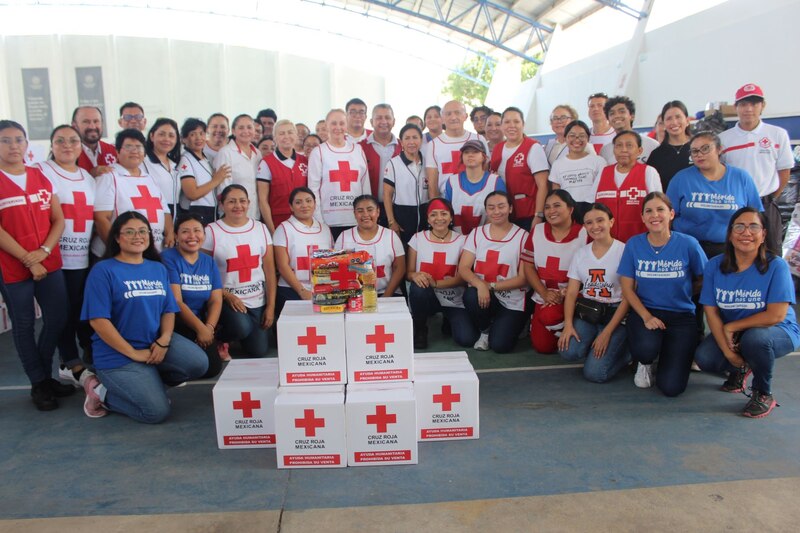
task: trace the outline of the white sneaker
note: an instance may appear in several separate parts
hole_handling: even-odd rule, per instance
[[[634,379],[634,384],[640,388],[651,388],[655,382],[655,378],[653,364],[646,364],[638,363],[637,370]]]
[[[484,351],[489,351],[489,337],[488,333],[481,333],[479,339],[475,343],[473,347],[475,350]]]
[[[58,374],[59,380],[63,383],[69,385],[73,385],[76,389],[83,388],[82,383],[79,382],[74,376],[71,369],[68,368],[64,365],[59,365]]]

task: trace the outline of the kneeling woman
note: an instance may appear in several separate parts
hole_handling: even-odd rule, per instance
[[[790,272],[785,261],[765,251],[766,222],[763,214],[751,207],[745,207],[733,214],[728,226],[724,253],[711,259],[706,266],[700,301],[703,305],[712,335],[706,337],[695,353],[695,359],[702,370],[731,373],[720,390],[733,393],[744,392],[748,375],[753,373],[752,394],[742,413],[745,417],[760,418],[768,416],[777,403],[772,395],[771,384],[775,360],[798,348],[800,344],[800,333],[794,309],[795,295]]]
[[[639,388],[649,388],[654,382],[666,396],[674,397],[684,392],[687,385],[698,334],[695,322],[692,295],[699,286],[707,259],[698,242],[694,237],[670,230],[670,223],[675,215],[668,197],[662,192],[651,192],[644,198],[642,216],[647,232],[628,239],[618,270],[624,297],[633,310],[627,317],[627,331],[633,358],[639,363],[634,381]],[[657,358],[657,372],[652,371]]]
[[[521,263],[521,256],[528,233],[511,222],[509,218],[512,212],[512,201],[505,191],[495,191],[488,194],[484,202],[489,223],[475,229],[467,238],[459,264],[458,272],[469,285],[465,291],[464,298],[465,307],[473,318],[481,333],[474,346],[476,350],[486,351],[490,348],[498,353],[506,353],[512,349],[525,323],[525,290],[528,286]]]
[[[457,271],[459,258],[467,237],[452,230],[454,215],[453,208],[447,200],[436,198],[429,203],[427,209],[427,220],[431,229],[414,234],[409,241],[407,264],[407,278],[410,282],[409,300],[414,326],[414,349],[423,349],[427,347],[427,319],[439,311],[450,322],[453,338],[459,346],[467,347],[475,344],[479,334],[463,305],[464,282]]]
[[[610,232],[614,222],[611,210],[604,204],[595,203],[590,205],[584,217],[584,226],[593,242],[579,249],[571,261],[568,274],[569,281],[564,299],[564,328],[558,342],[559,354],[568,361],[584,361],[583,376],[590,381],[600,383],[610,380],[630,361],[625,327],[620,327],[628,312],[630,306],[623,299],[617,271],[625,245],[612,237]]]
[[[223,304],[220,317],[220,332],[217,337],[223,342],[240,341],[246,357],[266,357],[268,350],[268,340],[267,329],[271,327],[274,321],[276,294],[276,272],[271,238],[266,225],[249,217],[248,212],[250,205],[247,191],[243,185],[234,184],[226,186],[220,196],[224,218],[206,226],[203,250],[213,256],[223,282]]]
[[[86,397],[84,408],[86,415],[93,418],[105,416],[108,410],[124,414],[139,422],[158,423],[166,419],[170,411],[170,402],[164,385],[175,385],[203,376],[208,366],[206,355],[196,344],[173,332],[175,315],[179,308],[170,289],[167,270],[159,261],[150,225],[145,217],[137,212],[129,211],[119,215],[112,224],[104,258],[89,272],[81,319],[89,321],[93,329],[93,355],[97,376],[91,375],[84,382]]]

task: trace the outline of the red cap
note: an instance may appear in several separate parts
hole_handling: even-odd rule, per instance
[[[737,90],[735,96],[735,103],[737,103],[741,100],[751,96],[759,97],[763,99],[764,95],[762,89],[758,85],[752,84],[746,84]]]

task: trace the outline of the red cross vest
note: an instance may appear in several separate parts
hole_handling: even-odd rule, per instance
[[[376,289],[379,295],[384,293],[392,274],[392,265],[399,252],[405,254],[399,239],[394,232],[383,227],[379,227],[377,234],[372,240],[368,241],[363,240],[358,233],[357,226],[340,234],[335,243],[335,249],[345,249],[364,250],[372,255],[377,276]]]
[[[525,136],[515,152],[507,159],[504,178],[507,190],[513,200],[513,216],[518,219],[531,218],[535,215],[535,207],[537,189],[535,180],[527,162],[527,158],[531,148],[537,141],[529,137]],[[490,168],[491,172],[497,172],[501,163],[505,141],[494,147],[490,162]]]
[[[616,239],[625,242],[631,237],[646,231],[641,212],[642,202],[647,193],[645,176],[646,166],[636,162],[618,189],[615,183],[615,165],[609,165],[603,169],[598,185],[596,196],[596,201],[607,205],[614,215],[615,221],[610,234]]]
[[[311,290],[310,275],[310,253],[316,249],[329,249],[333,247],[333,239],[328,226],[315,220],[311,228],[291,216],[276,228],[273,238],[274,246],[281,246],[286,247],[289,258],[290,265],[300,283],[307,289]],[[284,278],[279,278],[278,286],[291,287]]]
[[[449,277],[455,277],[461,252],[466,241],[466,236],[453,232],[451,242],[438,242],[430,239],[430,231],[423,231],[413,235],[409,241],[409,246],[417,251],[415,271],[429,273],[435,280],[439,281]],[[444,307],[464,308],[463,301],[464,286],[440,289],[435,287],[434,291],[440,304]]]
[[[149,175],[143,174],[139,176],[121,175],[117,173],[123,167],[117,167],[115,170],[103,176],[103,179],[112,179],[115,193],[113,216],[114,220],[121,213],[128,211],[136,211],[145,216],[150,224],[156,249],[160,252],[163,246],[165,222],[165,214],[169,214],[169,209],[165,209],[165,205],[160,188]]]
[[[497,282],[516,277],[519,271],[519,264],[525,242],[529,233],[515,225],[502,240],[495,240],[491,238],[489,223],[478,228],[469,235],[468,240],[469,247],[474,249],[475,259],[473,270],[478,277],[487,282]],[[504,307],[511,310],[524,311],[525,288],[506,290],[507,291],[495,291],[495,295]]]
[[[460,149],[467,140],[477,140],[483,142],[483,138],[478,134],[470,132],[466,132],[465,138],[459,141],[452,141],[446,133],[443,133],[430,142],[431,148],[425,148],[429,150],[438,171],[438,187],[441,195],[444,196],[445,186],[448,180],[451,176],[455,176],[466,169],[461,161],[461,154]]]
[[[24,191],[1,171],[0,174],[0,226],[27,251],[37,250],[44,242],[51,228],[50,216],[51,212],[52,184],[38,169],[26,166],[26,187]],[[32,278],[32,273],[20,261],[7,252],[0,250],[0,267],[2,271],[2,279],[5,284],[20,282]],[[51,254],[40,263],[49,273],[61,268],[62,262],[59,248],[54,248]]]
[[[86,147],[82,144],[82,150],[77,162],[78,166],[89,172],[97,166],[109,166],[117,163],[118,156],[115,147],[108,143],[102,141],[98,141],[99,153],[96,155],[88,153]]]
[[[383,183],[384,169],[381,165],[381,159],[380,155],[368,141],[368,138],[359,142],[364,152],[366,160],[372,194],[377,198],[382,197],[382,193]],[[401,151],[400,141],[396,142],[392,157],[398,156]]]
[[[224,288],[241,299],[244,305],[249,308],[257,308],[266,304],[265,278],[262,266],[262,258],[272,244],[266,225],[250,218],[243,227],[232,227],[219,220],[206,226],[206,238],[203,248],[211,251],[221,276]]]
[[[366,159],[360,146],[356,144],[348,143],[342,148],[332,148],[328,142],[322,144],[312,153],[312,157],[319,157],[321,161],[321,182],[317,201],[320,207],[323,221],[330,226],[352,226],[356,224],[353,208],[353,202],[358,196],[370,193]],[[348,174],[355,176],[355,181],[348,179]]]
[[[487,195],[496,190],[497,182],[499,178],[497,174],[490,173],[483,188],[474,194],[470,195],[461,187],[460,178],[459,174],[450,178],[452,193],[451,203],[455,213],[454,229],[462,234],[467,235],[474,229],[484,224],[486,219],[485,213],[484,202]]]
[[[531,253],[538,277],[546,287],[552,289],[561,289],[566,288],[568,281],[568,272],[571,261],[577,251],[587,244],[587,232],[580,224],[573,224],[567,236],[560,242],[554,240],[552,233],[552,227],[547,223],[542,223],[535,225],[526,244],[525,260],[529,262]],[[543,304],[544,300],[534,290],[532,298],[537,304]]]
[[[270,206],[274,228],[291,217],[289,199],[290,194],[296,187],[306,187],[308,180],[308,169],[307,158],[303,155],[296,152],[294,165],[289,169],[278,157],[275,151],[263,159],[269,168],[271,176],[268,201]]]
[[[56,185],[57,194],[65,218],[65,227],[59,242],[59,246],[63,263],[63,270],[75,270],[89,268],[89,251],[92,232],[94,225],[93,208],[95,200],[95,181],[87,171],[79,167],[77,172],[71,173],[64,170],[52,161],[47,161],[37,165],[48,179]]]

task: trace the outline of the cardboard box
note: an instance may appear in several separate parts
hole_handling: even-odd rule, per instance
[[[414,354],[414,361],[415,373],[422,372],[441,372],[464,371],[469,372],[474,370],[466,352],[462,351],[456,351],[452,352],[435,352]]]
[[[348,466],[359,466],[413,464],[418,464],[416,412],[413,385],[409,383],[383,383],[381,384],[348,384],[347,389],[347,400],[345,405],[347,434]]]
[[[334,468],[347,466],[346,454],[344,385],[320,385],[315,386],[281,387],[274,403],[277,438],[277,465],[279,469],[288,468]]]
[[[446,359],[439,359],[440,363],[433,365],[421,364],[415,370],[415,393],[417,409],[417,422],[419,429],[418,440],[458,440],[479,438],[479,380],[473,369],[464,367],[464,361],[459,358],[451,358],[449,366]]]
[[[278,391],[278,360],[268,359],[233,360],[229,362],[213,389],[213,398],[218,444],[219,449],[234,448],[274,448],[276,443],[274,412],[273,404]]]
[[[404,311],[387,311],[375,313],[349,314],[345,316],[345,327],[347,338],[347,370],[349,383],[359,383],[385,381],[409,381],[413,379],[413,328],[410,314],[406,308]]]
[[[278,355],[280,363],[280,382],[282,386],[290,386],[316,384],[343,384],[347,381],[344,314],[326,314],[314,313],[309,301],[288,301],[285,306],[279,319],[277,328],[278,346]]]

